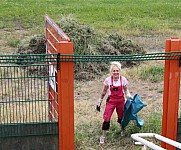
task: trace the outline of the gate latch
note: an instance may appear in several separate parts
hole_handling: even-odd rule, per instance
[[[60,70],[60,53],[58,53],[57,56],[57,71]]]

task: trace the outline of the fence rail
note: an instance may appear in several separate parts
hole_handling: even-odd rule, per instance
[[[65,62],[98,62],[102,62],[119,61],[140,61],[157,60],[180,60],[181,56],[181,53],[173,52],[170,52],[166,53],[157,53],[139,54],[130,54],[112,55],[88,55],[90,54],[80,55],[76,54],[72,55],[60,54],[60,61]]]

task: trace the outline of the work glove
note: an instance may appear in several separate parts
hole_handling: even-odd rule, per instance
[[[100,97],[96,105],[96,110],[100,112],[101,102],[102,104],[102,99]]]
[[[126,96],[127,99],[132,98],[131,94],[129,93],[127,93]]]

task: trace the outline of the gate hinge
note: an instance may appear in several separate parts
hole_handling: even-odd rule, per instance
[[[179,66],[181,69],[181,57],[179,57]]]

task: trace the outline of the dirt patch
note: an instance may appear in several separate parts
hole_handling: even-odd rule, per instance
[[[13,47],[9,46],[8,42],[15,39],[21,41],[22,41],[22,40],[27,38],[33,34],[32,31],[27,29],[28,30],[23,29],[23,30],[5,29],[0,29],[0,53],[3,54],[10,54],[15,53],[17,52],[17,48],[15,47]]]
[[[147,53],[160,52],[165,52],[165,41],[168,39],[170,39],[170,36],[168,35],[146,35],[142,36],[133,36],[127,37],[136,43],[144,48]]]

